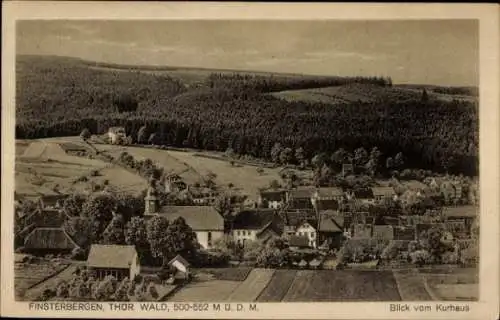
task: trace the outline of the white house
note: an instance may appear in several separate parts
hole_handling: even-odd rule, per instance
[[[93,272],[98,279],[102,279],[109,275],[113,276],[117,279],[120,280],[127,277],[132,280],[140,273],[140,264],[138,255],[134,245],[99,245],[95,244],[91,246],[87,261],[88,268]]]
[[[285,190],[275,189],[268,189],[270,190],[266,190],[260,191],[258,201],[258,205],[263,207],[275,209],[281,208],[284,205],[286,197],[286,192]]]
[[[108,133],[107,133],[109,141],[112,144],[119,144],[122,139],[126,138],[126,132],[124,127],[111,127],[108,129]]]
[[[188,279],[190,275],[190,268],[189,270],[190,265],[189,262],[179,255],[178,255],[168,262],[168,266],[176,271],[174,277],[180,279]]]
[[[316,248],[317,244],[317,231],[315,227],[311,224],[308,222],[303,222],[297,227],[295,231],[295,235],[299,237],[305,237],[309,240],[308,241],[310,247]]]

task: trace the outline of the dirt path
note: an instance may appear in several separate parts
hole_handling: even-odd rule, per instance
[[[73,264],[68,267],[61,272],[41,283],[36,285],[25,292],[25,300],[32,300],[39,296],[45,288],[56,289],[57,284],[61,280],[68,280],[72,278],[74,272],[78,266]]]

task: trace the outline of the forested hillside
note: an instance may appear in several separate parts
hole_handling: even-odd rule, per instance
[[[157,75],[135,72],[95,70],[76,60],[65,60],[61,58],[19,57],[17,65],[17,115],[16,138],[38,138],[56,136],[78,135],[84,127],[95,133],[103,133],[112,125],[123,125],[134,139],[140,127],[147,124],[148,130],[157,134],[157,143],[203,149],[223,151],[230,147],[237,153],[270,159],[272,146],[277,142],[294,150],[302,147],[307,158],[323,152],[331,154],[340,148],[351,150],[361,147],[370,149],[376,146],[388,157],[400,152],[405,153],[407,166],[474,175],[477,171],[478,143],[478,113],[477,102],[458,99],[435,99],[425,93],[402,99],[386,97],[369,101],[318,102],[314,101],[287,101],[268,94],[275,91],[351,85],[354,81],[357,86],[368,85],[370,90],[383,89],[392,86],[391,79],[382,78],[291,77],[214,74],[209,76],[201,86],[189,89],[179,80],[168,76],[168,72]]]

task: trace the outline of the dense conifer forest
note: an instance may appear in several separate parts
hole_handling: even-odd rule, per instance
[[[16,67],[16,138],[25,139],[77,135],[86,127],[94,134],[102,134],[112,126],[124,126],[131,137],[135,139],[140,128],[145,125],[151,133],[156,133],[156,144],[222,151],[232,148],[234,152],[271,160],[271,150],[276,143],[293,150],[303,149],[304,157],[310,159],[320,153],[332,154],[340,148],[352,151],[361,147],[369,150],[376,146],[386,157],[402,152],[406,157],[405,166],[470,175],[478,175],[478,102],[458,98],[435,99],[424,90],[417,98],[410,98],[402,92],[401,96],[376,94],[377,98],[370,101],[323,103],[283,100],[268,93],[276,91],[315,88],[333,86],[366,85],[367,89],[374,91],[392,86],[391,78],[375,77],[355,77],[351,78],[331,77],[256,75],[246,74],[214,73],[195,85],[187,85],[182,79],[169,76],[168,71],[155,73],[94,69],[78,60],[59,57],[19,56]],[[452,95],[469,93],[466,89],[442,88],[433,91]]]

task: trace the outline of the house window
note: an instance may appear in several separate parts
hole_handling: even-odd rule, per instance
[[[310,233],[310,238],[314,238],[315,237],[315,233],[313,232]]]
[[[207,242],[209,247],[211,247],[212,243],[212,233],[210,232],[208,232],[208,237],[207,235],[208,240]]]

